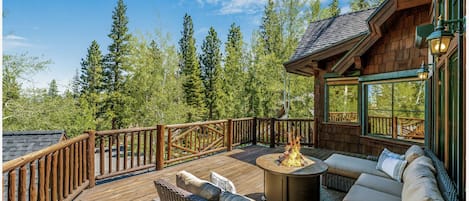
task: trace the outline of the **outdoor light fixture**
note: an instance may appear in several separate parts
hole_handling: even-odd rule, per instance
[[[437,25],[435,29],[427,38],[428,43],[431,51],[431,54],[435,56],[440,56],[446,53],[448,49],[451,39],[454,37],[453,32],[463,33],[465,28],[464,29],[465,18],[456,19],[450,20],[443,20],[441,16],[438,19]],[[446,25],[450,31],[446,30]]]
[[[417,71],[417,75],[419,79],[424,80],[428,79],[429,77],[429,72],[430,74],[429,69],[434,64],[430,64],[426,65],[425,64],[423,60],[419,70]]]

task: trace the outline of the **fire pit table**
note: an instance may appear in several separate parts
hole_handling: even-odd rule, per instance
[[[327,164],[319,159],[313,157],[305,156],[305,165],[302,167],[288,167],[280,165],[279,158],[282,154],[278,153],[274,154],[270,154],[261,156],[256,159],[256,164],[264,170],[264,190],[267,201],[320,201],[320,175],[326,172],[328,168]]]

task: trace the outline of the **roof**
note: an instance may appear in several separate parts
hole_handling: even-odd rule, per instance
[[[341,15],[335,17],[313,22],[310,23],[298,46],[290,60],[286,63],[290,63],[294,61],[308,56],[316,52],[318,52],[362,35],[368,32],[367,18],[374,12],[376,8],[371,8],[369,9]]]
[[[59,142],[65,134],[65,131],[61,130],[53,130],[51,131],[35,131],[3,132],[2,141],[3,139],[2,147],[3,145],[3,162],[5,162],[25,155],[42,149],[46,147],[50,146]]]

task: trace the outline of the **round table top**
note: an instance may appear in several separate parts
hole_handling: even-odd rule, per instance
[[[326,172],[329,166],[321,160],[313,157],[308,156],[304,156],[305,162],[305,166],[301,167],[290,167],[282,166],[278,160],[282,153],[275,153],[273,154],[269,154],[261,156],[256,159],[256,164],[261,168],[274,174],[300,177],[303,176],[317,176],[322,174]]]

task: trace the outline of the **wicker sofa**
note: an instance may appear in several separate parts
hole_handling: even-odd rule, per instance
[[[226,191],[222,189],[210,182],[200,179],[184,171],[182,171],[176,174],[176,180],[177,186],[172,184],[166,180],[161,179],[154,181],[159,197],[159,201],[227,201],[254,201],[247,197]]]
[[[458,199],[456,188],[447,173],[442,162],[436,156],[433,152],[426,149],[422,151],[426,157],[417,157],[414,161],[407,164],[403,177],[409,177],[409,179],[404,178],[402,182],[394,180],[384,173],[376,169],[377,162],[378,158],[373,156],[361,158],[342,155],[338,154],[334,154],[325,161],[329,166],[329,170],[322,178],[323,185],[327,187],[343,191],[348,192],[343,201],[368,200],[392,201],[397,200],[419,200],[426,196],[428,192],[435,193],[432,197],[442,198],[447,201],[457,201]],[[420,172],[417,177],[412,177],[411,173],[405,173],[408,167],[408,172],[414,171]],[[424,179],[426,183],[415,183],[413,178]],[[433,179],[423,178],[422,174],[426,172]],[[430,189],[419,189],[427,186]],[[428,165],[420,165],[425,163],[425,159]],[[426,194],[422,197],[420,194]],[[406,180],[409,183],[405,184]]]

